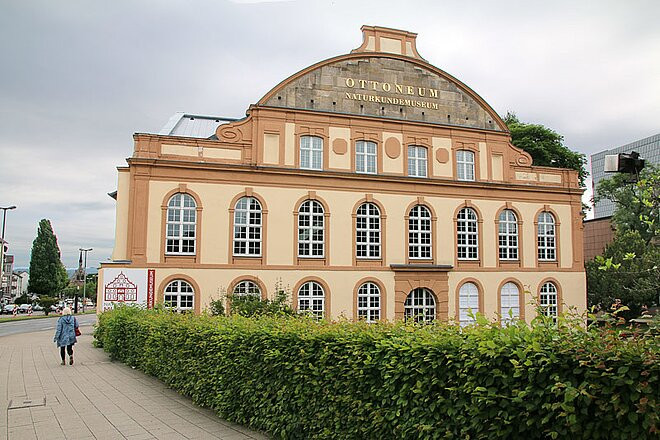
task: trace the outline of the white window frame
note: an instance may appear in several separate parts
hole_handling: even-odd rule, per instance
[[[303,283],[298,290],[297,297],[297,309],[298,313],[310,313],[318,319],[322,319],[325,315],[325,292],[322,285],[315,281],[308,281]]]
[[[233,256],[256,257],[261,257],[262,241],[262,227],[263,219],[261,203],[254,197],[250,197],[246,196],[239,199],[236,203],[234,209],[234,225]],[[240,245],[245,246],[242,250]]]
[[[194,310],[194,289],[186,280],[178,279],[170,282],[166,287],[163,294],[164,304],[166,308],[179,312],[183,312],[191,310]]]
[[[537,241],[538,251],[537,256],[539,261],[556,261],[557,257],[556,246],[556,223],[554,215],[548,211],[544,211],[539,213],[537,221]]]
[[[479,288],[475,283],[469,282],[464,282],[459,289],[459,325],[462,327],[475,323],[476,319],[470,316],[470,312],[475,316],[479,311]]]
[[[236,283],[231,295],[241,297],[248,296],[252,296],[257,298],[261,298],[262,293],[260,287],[254,282],[250,280],[243,280]]]
[[[457,179],[461,181],[475,181],[475,152],[468,150],[456,150],[457,175]]]
[[[298,257],[303,258],[325,258],[325,214],[323,206],[318,200],[307,200],[301,204],[298,213],[298,226],[297,230],[298,236]]]
[[[363,259],[381,259],[381,238],[382,240],[380,210],[376,204],[369,202],[365,202],[358,207],[356,214],[356,258]]]
[[[404,305],[404,320],[412,319],[416,322],[433,322],[436,318],[436,304],[435,297],[429,289],[423,288],[416,288],[411,291],[406,298]]]
[[[514,211],[509,209],[503,209],[499,215],[498,236],[498,253],[499,259],[504,261],[508,260],[511,261],[519,259],[518,244],[518,222],[517,217]]]
[[[323,170],[323,138],[316,136],[300,136],[300,169],[319,170]]]
[[[412,260],[428,260],[432,259],[432,236],[433,232],[432,215],[429,209],[423,205],[416,205],[410,210],[408,222],[408,258]]]
[[[368,322],[375,322],[381,319],[381,294],[379,286],[372,282],[365,282],[358,288],[357,301],[357,315],[358,319]]]
[[[508,281],[510,282],[505,283],[500,290],[500,313],[502,326],[506,326],[514,320],[520,319],[520,289],[515,283]]]
[[[426,147],[415,145],[408,145],[408,176],[426,178],[428,175],[428,152]]]
[[[378,170],[377,161],[377,144],[374,142],[361,140],[356,142],[355,157],[355,169],[357,173],[372,174],[377,174]]]
[[[196,251],[197,206],[195,200],[191,195],[184,193],[177,193],[172,196],[168,202],[166,213],[166,228],[165,253],[169,255],[195,255]],[[179,233],[173,233],[172,229],[176,229]],[[190,234],[192,231],[192,235],[186,235],[186,233]],[[192,246],[192,250],[188,249]]]
[[[479,259],[479,228],[478,217],[476,211],[469,207],[464,207],[459,212],[457,216],[457,258],[460,260],[473,261]]]
[[[554,321],[557,320],[559,303],[558,298],[558,287],[552,281],[546,281],[542,286],[540,290],[539,300],[539,304],[542,310],[542,314],[548,317],[552,317]]]

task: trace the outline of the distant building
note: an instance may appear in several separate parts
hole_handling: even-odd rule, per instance
[[[11,295],[11,281],[13,270],[14,256],[5,254],[4,257],[4,264],[2,274],[2,279],[0,285],[0,289],[3,298],[9,298]]]
[[[24,270],[14,271],[12,275],[12,284],[11,293],[12,297],[20,296],[27,293],[28,289],[28,282],[29,276],[28,272]]]
[[[623,153],[630,153],[634,151],[639,153],[641,157],[645,159],[647,164],[660,164],[660,133],[655,135],[618,147],[602,151],[591,156],[591,168],[593,191],[594,195],[598,194],[596,190],[599,182],[612,176],[612,173],[605,173],[604,168],[605,156]],[[609,200],[602,200],[594,204],[594,219],[613,216],[615,206],[613,202]]]
[[[585,262],[593,260],[598,255],[602,255],[605,248],[614,238],[614,229],[611,223],[611,217],[604,217],[602,218],[586,220],[584,222],[584,260]]]

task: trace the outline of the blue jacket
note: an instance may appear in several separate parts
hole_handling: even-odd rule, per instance
[[[75,333],[75,328],[78,328],[78,323],[75,317],[71,315],[66,315],[60,317],[57,322],[56,332],[54,338],[54,342],[56,342],[58,347],[76,344],[77,340]]]

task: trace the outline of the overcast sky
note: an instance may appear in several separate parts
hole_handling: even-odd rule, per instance
[[[361,45],[361,24],[399,28],[418,33],[417,48],[425,59],[468,84],[501,115],[512,109],[524,121],[544,124],[564,135],[567,146],[586,155],[660,133],[660,1],[648,1],[427,1],[192,1],[118,1],[68,0],[58,1],[0,0],[0,206],[18,205],[7,217],[6,238],[19,266],[27,266],[39,219],[50,218],[59,241],[63,261],[69,268],[77,265],[79,246],[92,247],[90,267],[109,258],[113,246],[115,221],[114,201],[106,194],[116,189],[116,170],[133,151],[133,132],[158,132],[176,111],[242,118],[247,108],[281,80],[315,62],[347,52]]]

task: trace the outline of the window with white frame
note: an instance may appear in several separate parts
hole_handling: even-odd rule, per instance
[[[318,318],[323,318],[325,310],[325,300],[323,287],[318,283],[314,281],[308,281],[301,286],[298,291],[297,304],[297,309],[299,313],[309,313]]]
[[[356,150],[355,165],[357,173],[377,174],[377,147],[375,142],[367,141],[356,141]]]
[[[170,254],[187,255],[195,255],[196,228],[196,204],[194,199],[191,195],[183,193],[177,193],[171,197],[167,205],[166,232],[166,253]]]
[[[405,301],[404,306],[404,314],[405,320],[414,320],[414,322],[430,322],[435,320],[436,314],[436,307],[435,298],[431,291],[425,288],[416,288],[410,292]]]
[[[415,205],[410,212],[408,222],[408,250],[410,259],[430,259],[432,255],[432,220],[430,210],[422,205]]]
[[[537,230],[538,261],[556,261],[556,240],[555,217],[550,213],[545,211],[540,213],[538,217]]]
[[[357,298],[357,317],[368,322],[374,322],[380,320],[380,307],[381,303],[379,286],[372,282],[367,282],[359,286]]]
[[[516,214],[511,209],[504,209],[499,216],[498,234],[499,252],[499,260],[518,260],[518,226]]]
[[[306,200],[300,207],[298,213],[298,257],[320,258],[324,258],[324,241],[325,231],[324,226],[325,220],[323,207],[320,202],[313,200]]]
[[[467,150],[459,150],[456,152],[457,172],[457,176],[458,180],[467,181],[475,181],[475,157],[474,152]]]
[[[381,233],[380,210],[376,204],[368,202],[359,206],[356,215],[356,256],[359,258],[371,258],[376,259],[381,257]]]
[[[421,146],[410,145],[408,148],[408,175],[414,177],[427,177],[427,150],[425,147]]]
[[[500,301],[501,307],[500,312],[502,325],[506,325],[512,321],[520,317],[520,292],[518,286],[512,282],[507,282],[502,287],[500,293]]]
[[[457,249],[458,259],[463,260],[477,260],[479,256],[478,253],[478,219],[476,213],[472,208],[467,207],[460,210],[457,217]]]
[[[466,282],[459,288],[459,324],[463,327],[471,324],[475,322],[474,316],[479,312],[479,295],[478,288],[474,283]]]
[[[253,197],[242,197],[236,202],[234,213],[234,233],[233,254],[236,256],[261,256],[262,228],[262,210],[261,205],[257,199]]]
[[[251,296],[261,298],[261,290],[257,284],[252,281],[248,280],[239,281],[235,286],[233,290],[233,295],[242,297],[247,296]]]
[[[550,317],[556,320],[558,313],[558,294],[556,285],[549,281],[543,284],[540,291],[540,305],[543,315]]]
[[[323,139],[316,136],[300,136],[300,168],[304,169],[319,170],[323,170]]]
[[[166,308],[181,312],[194,309],[194,291],[191,285],[187,282],[183,280],[174,280],[167,285],[164,292],[164,304]]]

